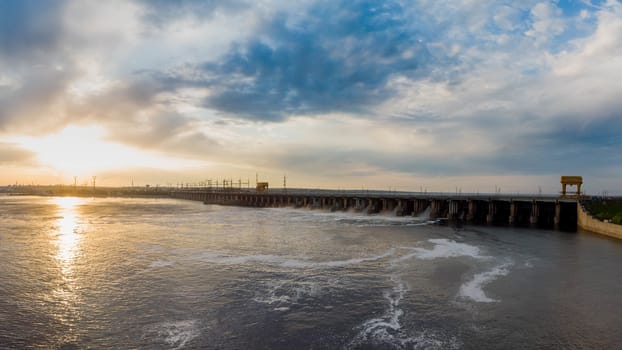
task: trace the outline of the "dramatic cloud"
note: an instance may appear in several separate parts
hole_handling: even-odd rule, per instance
[[[63,1],[48,1],[25,0],[21,1],[0,1],[0,56],[3,60],[10,59],[14,62],[26,59],[41,58],[54,58],[50,54],[57,50],[62,44],[62,38],[63,28],[61,20],[64,3]]]
[[[278,121],[293,115],[304,115],[340,111],[365,112],[368,107],[384,100],[395,93],[387,84],[390,78],[396,75],[414,76],[419,73],[425,76],[424,67],[431,58],[408,23],[410,19],[404,17],[401,6],[391,2],[348,1],[344,2],[322,2],[310,8],[305,15],[294,19],[286,13],[278,13],[272,18],[266,19],[258,35],[233,45],[232,49],[218,62],[208,62],[197,68],[205,79],[201,82],[211,90],[204,102],[204,106],[238,118]]]
[[[20,137],[45,137],[69,126],[96,127],[102,131],[101,142],[127,146],[154,156],[182,158],[206,167],[178,170],[179,175],[214,177],[254,175],[255,170],[276,178],[287,172],[293,184],[306,185],[384,184],[383,175],[393,183],[409,186],[413,177],[442,187],[443,178],[453,187],[460,174],[479,187],[493,176],[513,181],[522,177],[532,187],[550,177],[549,190],[554,192],[558,174],[581,174],[604,187],[614,183],[622,156],[617,150],[622,144],[622,5],[619,1],[461,0],[370,1],[366,0],[245,1],[195,0],[169,1],[109,1],[105,2],[0,0],[0,162],[6,164],[35,159]],[[107,169],[107,178],[119,179],[132,170]],[[32,166],[32,174],[41,174],[55,166],[47,163],[42,167]],[[162,176],[169,180],[176,172],[162,168]],[[156,168],[146,167],[135,174],[145,174]],[[150,183],[158,176],[148,175]]]
[[[7,143],[0,142],[0,165],[6,166],[15,165],[34,165],[36,155],[29,151],[21,148],[15,144]]]
[[[140,0],[139,3],[142,6],[144,19],[148,22],[161,27],[175,21],[191,18],[196,21],[200,21],[212,17],[216,11],[223,11],[227,12],[242,9],[250,4],[242,0],[179,0],[175,1],[165,0]]]

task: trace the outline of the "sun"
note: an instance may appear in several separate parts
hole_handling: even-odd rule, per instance
[[[190,162],[156,154],[109,141],[105,139],[106,134],[105,129],[99,126],[94,125],[90,126],[69,126],[56,133],[40,137],[25,137],[15,140],[21,146],[35,153],[39,162],[43,166],[68,178],[75,176],[79,178],[89,178],[99,173],[138,167],[146,167],[160,169],[190,166]]]

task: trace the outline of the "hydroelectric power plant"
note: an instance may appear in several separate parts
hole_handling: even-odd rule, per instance
[[[425,212],[432,219],[443,219],[475,224],[491,224],[525,226],[560,229],[572,231],[576,229],[577,215],[577,199],[557,196],[529,195],[420,193],[373,191],[340,191],[336,190],[274,189],[261,191],[234,189],[185,188],[172,190],[169,195],[174,198],[202,201],[207,204],[230,205],[256,207],[289,207],[338,211],[351,211],[369,214],[383,213],[397,216],[418,215]]]

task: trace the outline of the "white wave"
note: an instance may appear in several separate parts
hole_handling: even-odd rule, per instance
[[[270,305],[275,304],[280,304],[289,303],[291,300],[290,296],[282,293],[284,286],[287,282],[269,282],[266,283],[268,291],[263,295],[258,296],[253,299],[256,302]]]
[[[286,212],[288,221],[299,222],[310,222],[314,223],[323,222],[335,222],[355,225],[359,227],[374,226],[384,226],[405,225],[407,226],[426,225],[436,221],[426,222],[430,215],[423,217],[401,216],[395,216],[393,212],[389,211],[370,215],[358,213],[354,211],[336,211],[336,212],[312,210],[307,211],[303,210],[280,208],[270,208],[281,213]]]
[[[322,287],[319,282],[307,282],[301,284],[295,285],[292,289],[295,295],[294,300],[298,300],[304,297],[316,297],[320,296],[323,292],[322,291]]]
[[[374,256],[353,258],[344,260],[324,261],[312,261],[306,257],[298,257],[271,255],[260,255],[232,256],[211,252],[207,252],[200,254],[197,258],[202,261],[219,264],[227,264],[238,265],[250,263],[256,263],[280,266],[286,268],[329,268],[360,264],[365,262],[381,260],[395,253],[395,249],[391,248],[386,252],[382,254]]]
[[[484,286],[502,276],[506,276],[512,263],[507,262],[494,267],[491,270],[480,273],[474,275],[472,279],[461,286],[459,292],[459,297],[467,298],[477,302],[487,303],[499,301],[487,296],[483,289]]]
[[[316,298],[326,293],[328,289],[336,288],[341,282],[336,279],[330,279],[328,280],[311,280],[299,281],[289,280],[277,282],[271,282],[265,283],[266,289],[260,289],[260,294],[253,299],[256,302],[269,305],[276,304],[283,308],[285,305],[297,303],[299,300],[307,298]]]
[[[267,292],[260,295],[256,296],[253,300],[258,303],[271,305],[274,304],[278,304],[289,303],[291,299],[288,295],[282,294],[283,286],[288,282],[284,281],[267,281],[265,284]],[[261,289],[258,290],[261,291]]]
[[[258,263],[262,263],[272,265],[281,265],[292,259],[288,256],[266,255],[256,255],[234,256],[213,252],[204,252],[197,256],[198,259],[205,262],[220,264],[234,265],[238,265],[245,264],[253,262]]]
[[[163,267],[170,266],[174,265],[176,263],[174,261],[162,260],[158,260],[153,262],[149,265],[149,268],[159,268]]]
[[[404,315],[404,312],[399,306],[402,299],[409,289],[407,284],[395,273],[390,276],[394,286],[392,290],[384,293],[384,297],[388,302],[388,306],[383,316],[365,321],[360,327],[360,331],[346,347],[347,349],[359,348],[364,345],[381,348],[385,348],[390,346],[396,349],[459,349],[460,345],[455,337],[445,337],[439,336],[432,332],[426,331],[415,331],[411,329],[405,329],[400,322],[400,318]]]
[[[392,274],[391,279],[395,284],[392,290],[384,293],[384,297],[388,302],[388,306],[384,315],[378,318],[374,318],[366,321],[360,326],[361,330],[350,343],[350,347],[359,345],[365,343],[394,344],[402,337],[400,333],[402,327],[398,319],[403,315],[403,311],[398,307],[405,293],[409,290],[407,284],[399,278],[397,274]]]
[[[418,335],[406,338],[401,341],[401,348],[406,349],[423,349],[430,350],[428,349],[450,350],[448,349],[454,350],[459,349],[462,347],[460,343],[456,337],[449,337],[449,338],[435,334],[434,332],[428,331],[421,331]]]
[[[284,295],[277,296],[273,295],[268,295],[270,296],[258,297],[254,298],[253,300],[258,303],[267,304],[271,305],[277,303],[281,304],[282,303],[289,303],[291,300],[290,296]]]
[[[351,265],[355,265],[360,264],[366,262],[382,260],[383,259],[394,254],[396,249],[392,248],[383,253],[383,254],[373,256],[365,257],[353,258],[345,260],[340,260],[319,262],[301,261],[303,262],[295,261],[289,262],[282,266],[289,267],[306,267],[310,268],[323,267],[341,267]]]
[[[190,341],[199,335],[199,324],[198,320],[184,320],[182,321],[166,322],[155,325],[149,329],[149,333],[155,333],[158,337],[163,338],[164,342],[174,349],[181,349]]]
[[[432,249],[416,248],[414,249],[419,253],[417,257],[420,259],[431,259],[465,256],[476,258],[483,258],[480,254],[480,249],[476,246],[475,246],[446,239],[430,239],[429,242],[435,244]]]
[[[465,256],[477,259],[487,259],[491,257],[481,255],[479,247],[446,239],[430,239],[427,241],[435,245],[430,249],[418,247],[402,247],[402,249],[406,249],[412,251],[409,253],[398,257],[390,261],[392,265],[413,258],[426,260],[442,258],[460,257]]]

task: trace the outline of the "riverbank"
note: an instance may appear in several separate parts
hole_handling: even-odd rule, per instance
[[[595,233],[608,236],[614,238],[618,239],[622,239],[622,225],[615,224],[602,221],[596,218],[589,213],[584,206],[582,202],[577,205],[577,224],[579,228]]]

